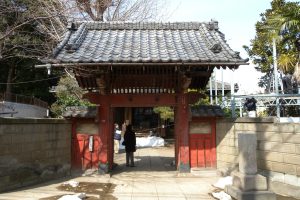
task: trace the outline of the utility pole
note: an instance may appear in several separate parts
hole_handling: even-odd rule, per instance
[[[221,68],[221,74],[222,88],[222,103],[224,103],[225,98],[224,95],[225,97],[224,90],[224,83],[223,72],[223,68]]]
[[[213,98],[212,85],[212,77],[211,75],[209,83],[210,87],[210,104],[213,105]]]
[[[280,112],[279,101],[278,94],[279,96],[278,85],[277,66],[277,59],[276,44],[276,40],[274,36],[273,38],[273,60],[274,74],[274,78],[275,84],[274,82],[275,88],[275,92],[277,97],[276,98],[276,114],[279,119],[280,116]]]
[[[217,71],[215,68],[214,74],[215,88],[215,103],[217,106],[218,102],[218,89],[216,75],[217,75]]]
[[[235,104],[234,89],[234,71],[232,71],[231,74],[232,74],[231,81],[231,110],[232,118],[235,118],[236,117],[235,112]]]

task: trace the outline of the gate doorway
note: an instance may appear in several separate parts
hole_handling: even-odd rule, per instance
[[[153,174],[150,172],[168,172],[168,174],[176,174],[177,170],[175,163],[175,146],[174,141],[167,140],[168,143],[161,147],[149,147],[137,148],[137,150],[134,154],[135,162],[135,167],[126,167],[126,156],[124,150],[118,154],[114,154],[114,162],[115,164],[112,170],[112,175],[119,174],[125,172],[145,172],[143,176],[150,176]]]
[[[113,117],[113,124],[118,124],[121,131],[123,123],[127,121],[131,124],[136,135],[137,149],[134,155],[135,164],[138,168],[138,170],[162,170],[164,169],[168,171],[176,169],[175,164],[175,146],[174,121],[171,125],[165,126],[162,122],[160,118],[159,114],[155,113],[153,107],[112,107]],[[123,140],[124,134],[122,130],[122,140],[121,138],[118,154],[115,150],[116,146],[111,144],[111,157],[113,157],[113,174],[117,169],[117,173],[126,170],[126,162],[125,158],[126,156],[125,147],[121,144]],[[113,140],[113,132],[111,137]]]

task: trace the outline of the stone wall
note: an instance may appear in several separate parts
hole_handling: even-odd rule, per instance
[[[224,173],[230,173],[230,172],[238,169],[238,149],[237,138],[239,133],[244,133],[249,132],[256,133],[257,137],[257,158],[259,173],[267,177],[272,182],[277,183],[281,183],[294,186],[300,186],[300,123],[280,123],[275,120],[275,118],[239,118],[235,120],[231,119],[226,119],[218,120],[216,128],[217,139],[217,168]]]
[[[71,161],[71,125],[68,121],[60,119],[26,119],[0,118],[0,192],[52,179],[65,176],[70,173]]]

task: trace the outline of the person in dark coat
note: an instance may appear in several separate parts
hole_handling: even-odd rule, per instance
[[[126,166],[128,166],[134,167],[134,153],[136,150],[136,139],[135,132],[133,132],[132,127],[133,126],[129,124],[128,126],[127,124],[126,130],[124,136],[124,142],[126,154]],[[130,165],[129,166],[129,161],[130,161]]]

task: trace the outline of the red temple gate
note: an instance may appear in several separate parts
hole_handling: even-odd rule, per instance
[[[236,69],[240,65],[246,64],[247,60],[242,59],[239,54],[228,47],[223,34],[219,30],[217,21],[205,22],[159,23],[149,22],[142,23],[122,22],[86,22],[70,23],[64,39],[57,47],[47,65],[41,65],[48,68],[61,67],[72,71],[80,87],[88,91],[85,97],[98,106],[95,122],[97,127],[96,134],[80,133],[77,129],[72,132],[78,133],[72,138],[78,142],[73,144],[74,157],[79,153],[82,158],[74,158],[74,165],[79,165],[81,159],[91,156],[90,163],[83,162],[83,166],[94,166],[97,162],[108,165],[112,169],[113,155],[112,133],[113,129],[113,108],[118,107],[138,107],[171,106],[175,108],[175,157],[178,171],[190,171],[190,157],[193,158],[191,165],[202,166],[203,164],[213,166],[213,162],[194,160],[194,153],[201,154],[201,147],[209,147],[208,137],[213,140],[212,136],[205,135],[199,136],[189,135],[189,104],[197,101],[201,95],[192,95],[187,91],[205,89],[214,68],[225,68]],[[87,152],[86,140],[93,136],[95,154]],[[214,153],[205,151],[204,155],[211,155]],[[215,134],[211,132],[205,134]]]

